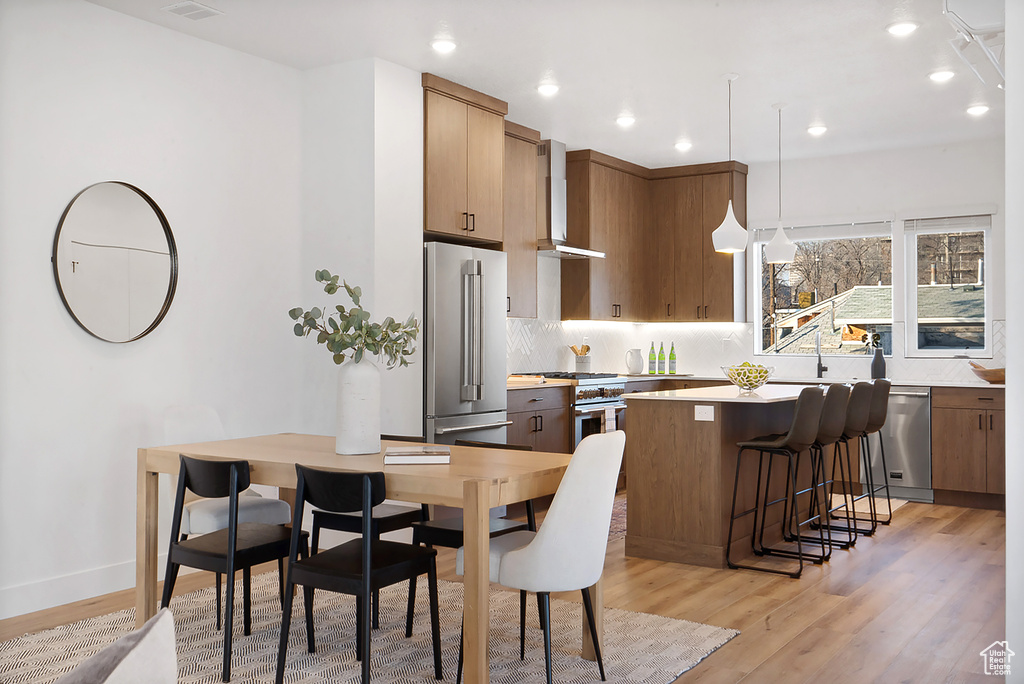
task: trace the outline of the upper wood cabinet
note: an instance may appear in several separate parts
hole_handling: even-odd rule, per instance
[[[430,74],[423,74],[424,100],[424,230],[429,233],[457,236],[467,241],[502,242],[503,200],[504,117],[507,112],[507,103]]]
[[[647,268],[644,237],[648,200],[648,187],[643,168],[588,150],[567,154],[567,236],[570,243],[604,252],[605,259],[565,260],[561,265],[562,290],[561,311],[562,319],[627,320],[644,320],[644,281],[636,277]]]
[[[503,250],[507,253],[508,267],[508,300],[507,315],[511,317],[537,318],[538,198],[538,173],[537,146],[540,141],[540,132],[506,121],[505,125],[504,184],[504,229]]]
[[[740,224],[746,220],[746,166],[737,162],[718,163],[651,170],[589,150],[568,153],[567,162],[569,241],[606,252],[607,258],[562,263],[562,319],[584,319],[646,321],[734,321],[733,256],[715,252],[710,235],[723,219],[730,198]]]
[[[650,212],[651,217],[649,235],[653,265],[648,272],[646,320],[730,322],[734,320],[733,256],[714,251],[711,235],[723,220],[730,198],[738,221],[746,224],[746,167],[734,162],[652,170]]]

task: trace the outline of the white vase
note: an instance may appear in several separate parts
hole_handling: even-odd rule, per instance
[[[379,453],[380,449],[380,376],[379,367],[365,355],[360,362],[346,361],[338,369],[337,419],[336,426],[336,453],[347,455]]]

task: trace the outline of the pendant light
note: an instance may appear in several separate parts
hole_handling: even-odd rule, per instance
[[[782,194],[781,171],[781,111],[784,107],[785,103],[777,103],[772,106],[778,111],[779,127],[779,151],[778,160],[779,198],[778,202],[779,206],[778,223],[776,231],[770,242],[764,248],[766,262],[775,264],[790,263],[794,261],[797,249],[795,244],[786,236],[781,219],[781,198]]]
[[[716,252],[737,253],[745,250],[747,242],[747,232],[738,222],[735,217],[731,198],[730,198],[725,217],[720,226],[712,232],[712,241]],[[729,96],[729,158],[732,162],[731,131],[731,83],[738,78],[737,74],[731,73],[724,76],[728,82]]]

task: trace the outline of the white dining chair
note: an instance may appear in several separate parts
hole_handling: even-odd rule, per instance
[[[165,408],[163,412],[164,441],[168,444],[183,444],[222,440],[227,438],[220,416],[214,408],[204,405],[173,405]],[[229,498],[197,498],[190,491],[182,512],[181,523],[178,532],[180,542],[191,536],[207,534],[228,527],[229,509]],[[238,522],[284,525],[291,523],[291,508],[287,502],[275,498],[265,497],[250,488],[240,492],[238,502]],[[221,628],[221,573],[216,573],[216,585],[217,630]]]
[[[588,588],[598,582],[603,572],[609,530],[617,482],[624,451],[625,435],[621,430],[588,436],[577,446],[542,523],[537,531],[518,531],[490,539],[489,552],[490,581],[515,589],[537,593],[543,628],[547,682],[551,684],[550,592],[580,590],[596,654],[602,682],[605,676],[590,595]],[[457,551],[456,570],[461,575],[464,571],[464,546]],[[524,658],[525,616],[521,614],[521,658]],[[461,678],[462,648],[461,641],[457,681]]]

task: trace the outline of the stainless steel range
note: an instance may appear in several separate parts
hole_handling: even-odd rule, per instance
[[[538,374],[549,378],[568,379],[574,381],[572,435],[574,448],[587,435],[615,431],[627,405],[621,398],[625,390],[626,378],[610,373],[543,372]]]

